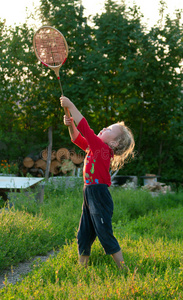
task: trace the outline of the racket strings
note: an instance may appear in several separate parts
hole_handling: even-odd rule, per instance
[[[49,30],[45,29],[47,30],[41,30],[41,31],[37,33],[35,40],[35,45],[37,53],[41,61],[46,64],[51,66],[55,66],[62,65],[65,61],[67,57],[67,50],[63,36],[58,32]]]

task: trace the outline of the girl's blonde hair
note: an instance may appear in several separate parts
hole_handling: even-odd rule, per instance
[[[111,160],[111,170],[114,171],[121,168],[129,157],[134,157],[134,152],[133,152],[135,145],[135,143],[133,135],[130,129],[125,125],[123,121],[117,123],[120,127],[121,133],[116,139],[117,142],[119,143],[117,147],[112,147],[112,148],[114,152],[114,156]]]

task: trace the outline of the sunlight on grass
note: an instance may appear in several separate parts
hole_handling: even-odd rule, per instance
[[[59,249],[58,255],[55,251],[55,257],[51,257],[44,263],[38,262],[34,264],[32,272],[25,276],[23,281],[13,286],[6,282],[6,286],[0,291],[0,299],[41,299],[45,300],[82,299],[159,299],[181,299],[183,295],[183,237],[182,233],[183,223],[182,217],[183,213],[182,201],[182,195],[169,195],[152,198],[150,194],[140,191],[124,191],[120,188],[111,190],[115,206],[113,222],[114,232],[120,243],[126,263],[129,268],[128,274],[124,276],[123,271],[119,271],[111,257],[106,255],[97,239],[93,245],[89,264],[87,270],[78,264],[77,244],[75,237],[81,212],[82,198],[82,191],[80,187],[74,193],[70,190],[56,190],[49,186],[46,192],[45,203],[41,206],[32,199],[27,207],[24,201],[17,198],[14,204],[14,208],[10,210],[2,210],[0,216],[1,252],[0,263],[2,269],[9,265],[14,264],[37,254],[37,249],[40,254],[54,248]]]

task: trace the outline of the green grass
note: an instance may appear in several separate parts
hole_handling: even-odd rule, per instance
[[[176,207],[178,208],[173,208],[165,210],[151,212],[147,215],[143,216],[141,216],[136,220],[132,220],[126,227],[124,231],[123,235],[129,233],[129,235],[135,239],[139,239],[140,237],[153,236],[157,238],[164,238],[170,240],[182,240],[183,236],[183,207],[181,206]]]
[[[183,235],[182,231],[183,225],[183,194],[160,195],[154,199],[149,193],[140,190],[132,191],[125,191],[120,188],[111,188],[114,204],[113,226],[115,235],[120,243],[126,263],[130,272],[126,275],[119,271],[110,256],[106,256],[98,240],[96,240],[93,246],[88,268],[86,269],[78,265],[76,233],[81,212],[82,198],[82,187],[78,187],[75,191],[60,189],[55,189],[51,186],[47,186],[45,193],[44,205],[39,205],[33,198],[28,200],[22,192],[14,202],[14,209],[2,211],[0,215],[0,261],[0,270],[6,267],[39,254],[44,254],[55,247],[61,251],[54,257],[50,257],[48,261],[43,263],[38,262],[33,266],[33,270],[21,282],[14,285],[7,284],[0,292],[0,299],[40,299],[47,300],[80,299],[158,299],[183,299]]]

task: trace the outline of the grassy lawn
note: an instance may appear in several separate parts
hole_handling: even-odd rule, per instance
[[[76,234],[81,212],[82,198],[82,186],[78,186],[74,191],[56,188],[49,184],[45,192],[44,204],[41,205],[35,201],[34,195],[28,199],[23,192],[14,200],[14,208],[7,210],[2,210],[0,214],[0,270],[4,269],[39,254],[44,254],[53,249],[59,249],[59,253],[42,263],[38,261],[33,267],[32,272],[25,276],[21,282],[15,285],[7,284],[0,292],[0,299],[51,299],[59,300],[68,299],[164,299],[183,299],[183,292],[183,193],[160,195],[154,198],[147,192],[139,190],[124,190],[119,187],[110,189],[114,202],[114,211],[113,222],[114,232],[120,243],[126,263],[130,267],[127,276],[118,270],[111,257],[106,255],[97,239],[93,246],[88,268],[86,269],[78,265]]]

